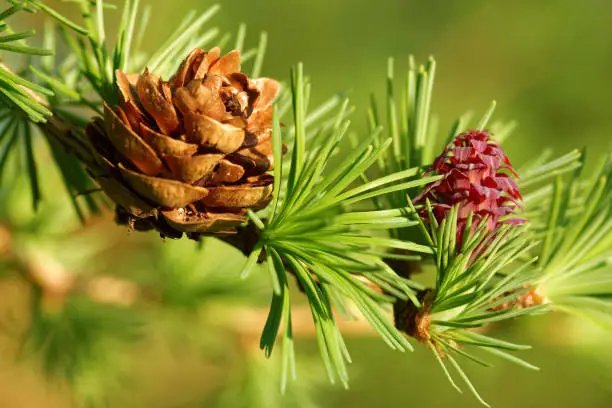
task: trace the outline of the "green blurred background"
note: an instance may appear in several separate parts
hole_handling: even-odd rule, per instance
[[[240,22],[247,22],[250,44],[255,44],[259,31],[266,30],[269,36],[264,75],[286,79],[291,65],[302,60],[313,85],[313,103],[322,101],[337,91],[347,91],[358,111],[353,115],[354,131],[365,130],[365,111],[370,93],[383,96],[387,58],[396,57],[396,73],[404,72],[410,52],[423,62],[431,53],[438,63],[432,110],[438,114],[443,135],[458,115],[473,109],[478,117],[494,98],[498,103],[495,119],[517,119],[519,126],[505,146],[511,159],[518,164],[550,146],[558,153],[586,146],[592,158],[612,144],[612,82],[608,78],[612,69],[612,4],[609,0],[457,1],[382,0],[377,2],[354,0],[222,1],[222,9],[215,21],[224,30],[234,31]],[[497,408],[534,407],[612,407],[612,338],[588,323],[558,316],[547,316],[493,329],[514,340],[535,345],[524,357],[543,368],[539,374],[501,362],[491,370],[465,364],[469,374],[485,398]],[[458,395],[447,382],[430,353],[423,346],[407,356],[392,352],[379,340],[367,335],[349,336],[348,345],[352,351],[351,390],[327,384],[317,356],[316,342],[310,338],[298,341],[298,353],[313,359],[298,364],[298,378],[314,380],[310,395],[321,407],[474,407],[479,405],[470,395]],[[129,352],[136,364],[125,387],[108,396],[112,407],[196,408],[218,406],[227,378],[226,372],[241,369],[222,360],[198,359],[199,347],[213,347],[205,341],[170,352],[164,342],[152,338]],[[16,344],[0,339],[0,408],[71,407],[65,387],[48,385],[32,367],[12,361]],[[155,5],[144,45],[149,51],[158,47],[189,9],[206,10],[211,2],[158,0],[142,2]],[[135,270],[156,262],[156,252],[147,252],[146,261],[130,257],[130,248],[159,246],[153,233],[143,237],[116,231],[109,218],[91,227],[120,236],[121,250],[114,248],[113,256],[122,266],[108,266],[109,270]],[[10,309],[11,299],[19,299],[19,289],[4,289],[0,295],[0,310]],[[35,15],[20,24],[41,26],[42,15]],[[76,17],[63,2],[49,0],[49,4]],[[240,406],[267,406],[250,400],[246,392]],[[232,269],[224,265],[224,274],[238,274],[239,258]],[[267,379],[267,367],[258,362],[258,374]]]

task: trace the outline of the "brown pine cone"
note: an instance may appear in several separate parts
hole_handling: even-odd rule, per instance
[[[143,230],[156,228],[165,236],[180,237],[184,231],[192,235],[233,232],[236,226],[244,222],[246,210],[263,208],[270,200],[273,186],[273,177],[266,173],[273,168],[272,141],[272,103],[279,90],[279,83],[273,79],[263,78],[250,79],[240,71],[240,54],[235,50],[220,58],[219,48],[207,52],[197,48],[183,62],[173,77],[167,82],[147,70],[141,75],[116,72],[119,95],[119,106],[105,106],[105,117],[92,120],[87,129],[87,134],[99,156],[98,161],[107,171],[95,176],[101,187],[117,205],[118,220]]]

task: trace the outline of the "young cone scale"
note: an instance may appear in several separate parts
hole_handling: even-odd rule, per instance
[[[180,237],[184,233],[196,238],[199,234],[230,233],[245,220],[246,210],[262,208],[270,201],[274,178],[266,173],[273,168],[272,141],[272,103],[279,90],[279,83],[273,79],[263,78],[250,79],[240,71],[240,54],[234,50],[221,58],[219,48],[207,52],[197,48],[185,59],[173,77],[166,82],[147,70],[141,75],[116,72],[119,101],[117,106],[105,106],[105,116],[92,121],[87,128],[87,133],[96,151],[100,164],[108,170],[96,178],[101,187],[117,205],[118,223],[128,223],[138,229],[157,229],[163,236]]]
[[[422,204],[429,198],[436,221],[441,222],[452,207],[458,205],[457,247],[461,249],[461,241],[463,237],[467,219],[471,211],[473,229],[486,219],[486,229],[493,233],[501,223],[521,224],[525,221],[516,214],[516,209],[521,207],[522,197],[518,190],[517,182],[518,176],[498,142],[494,141],[486,130],[470,130],[455,137],[445,148],[441,155],[435,159],[430,173],[444,175],[442,179],[431,184],[414,200],[415,204]]]

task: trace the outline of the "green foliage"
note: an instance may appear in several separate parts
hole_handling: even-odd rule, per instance
[[[393,57],[388,60],[386,89],[386,123],[387,137],[393,142],[389,153],[379,157],[377,163],[379,176],[412,168],[423,168],[433,163],[433,156],[436,146],[436,127],[431,118],[431,108],[432,94],[436,65],[435,61],[431,56],[426,65],[416,66],[413,56],[409,56],[409,64],[404,83],[400,90],[399,107],[396,101],[397,97],[394,63]],[[373,202],[380,208],[408,207],[405,190],[404,188]],[[381,128],[385,122],[380,117],[376,100],[372,95],[368,115],[368,124],[371,132]],[[392,231],[393,236],[403,239],[409,239],[400,231]],[[375,138],[376,146],[380,146],[384,139],[380,135]]]
[[[430,345],[437,358],[439,354],[448,360],[479,400],[484,403],[452,355],[459,355],[484,366],[490,365],[468,352],[469,348],[485,350],[529,368],[535,367],[506,352],[531,348],[506,342],[472,331],[488,324],[544,312],[548,306],[543,305],[521,308],[498,308],[503,304],[511,304],[524,294],[532,290],[536,275],[530,269],[536,258],[520,263],[518,259],[534,245],[524,227],[506,225],[493,233],[487,232],[483,221],[471,234],[471,216],[467,221],[461,251],[456,248],[457,214],[458,207],[453,207],[446,218],[438,226],[433,223],[427,236],[435,255],[436,281],[431,309]],[[451,383],[458,389],[444,364],[443,360],[438,358]],[[430,209],[429,219],[435,219]]]
[[[35,149],[38,128],[33,125],[45,126],[48,118],[52,115],[51,109],[56,101],[61,99],[63,93],[69,93],[81,102],[94,106],[83,97],[87,90],[62,84],[56,77],[67,77],[75,84],[78,74],[71,65],[74,61],[68,58],[60,69],[53,71],[53,59],[51,51],[54,47],[52,27],[45,31],[45,50],[34,49],[24,44],[24,39],[34,36],[34,31],[14,34],[4,22],[6,18],[18,12],[34,12],[41,10],[49,14],[57,20],[83,34],[87,33],[39,1],[14,1],[13,6],[3,12],[0,20],[7,35],[0,39],[0,50],[32,55],[44,55],[42,64],[46,74],[32,67],[31,71],[49,80],[49,86],[53,91],[25,78],[28,72],[16,74],[3,64],[0,67],[0,118],[3,118],[0,124],[0,174],[10,155],[23,153],[24,159],[16,162],[30,177],[33,207],[37,208],[41,197],[39,178],[37,172],[37,162],[41,158]],[[80,217],[84,219],[84,210],[74,197],[78,194],[91,190],[94,186],[82,169],[82,165],[69,156],[52,146],[53,154],[63,175],[76,210]],[[99,204],[89,196],[85,201],[89,210],[95,213],[99,211]],[[81,119],[81,127],[88,120]]]
[[[292,71],[292,83],[294,134],[290,166],[284,196],[280,196],[280,184],[283,177],[282,134],[277,115],[275,119],[274,136],[275,171],[276,188],[270,211],[264,221],[251,212],[252,219],[261,229],[261,238],[248,260],[242,275],[247,274],[260,258],[265,256],[271,274],[274,291],[269,318],[262,336],[261,346],[270,354],[282,320],[284,319],[285,370],[291,370],[292,354],[290,303],[287,281],[288,272],[295,275],[310,304],[321,352],[331,381],[338,379],[346,385],[348,380],[345,364],[350,360],[332,309],[347,310],[349,299],[390,346],[401,351],[412,348],[388,319],[384,308],[396,298],[417,300],[408,282],[395,274],[381,259],[381,250],[396,249],[419,252],[429,252],[426,247],[410,242],[373,235],[368,231],[415,226],[418,222],[407,219],[410,208],[401,208],[385,211],[352,211],[351,207],[366,200],[412,187],[422,186],[438,177],[414,178],[418,173],[418,168],[392,174],[356,187],[350,187],[390,146],[390,139],[377,148],[372,145],[380,130],[376,131],[358,147],[348,154],[329,172],[328,164],[334,154],[342,151],[340,143],[350,124],[344,119],[347,103],[342,104],[335,114],[332,127],[325,119],[319,119],[322,124],[308,141],[306,123],[314,123],[306,113],[307,93],[301,64]],[[378,293],[367,285],[368,280],[378,285],[390,294]]]
[[[543,295],[547,297],[553,308],[586,317],[608,328],[612,328],[612,269],[610,268],[612,259],[612,156],[607,156],[599,168],[593,175],[585,176],[579,168],[567,177],[557,176],[552,187],[546,190],[546,200],[540,200],[540,208],[545,205],[547,217],[539,232],[542,237],[542,243],[538,249],[540,258],[539,264],[542,270],[542,275],[539,280],[539,287]]]
[[[51,113],[38,94],[45,95],[52,95],[51,91],[34,83],[11,71],[5,64],[1,62],[0,67],[0,117],[8,116],[12,112],[21,112],[33,123],[44,122]],[[20,4],[16,4],[0,12],[0,53],[8,52],[25,55],[49,55],[53,52],[48,49],[41,49],[28,46],[25,40],[36,34],[34,30],[15,33],[5,21],[18,12],[31,12],[32,10]]]
[[[130,307],[102,305],[80,293],[71,294],[59,312],[46,310],[42,290],[32,281],[31,321],[24,348],[40,360],[44,372],[71,382],[82,403],[98,404],[125,345],[138,341],[145,316],[138,308],[141,301],[177,315],[185,313],[192,318],[204,306],[225,308],[261,300],[252,288],[260,283],[254,270],[269,272],[273,298],[259,345],[269,358],[278,337],[283,345],[278,371],[265,375],[260,361],[247,354],[247,372],[236,377],[231,390],[243,390],[252,406],[285,406],[288,402],[272,391],[276,377],[285,389],[288,378],[296,376],[292,314],[296,294],[290,284],[294,277],[310,308],[320,352],[329,379],[347,385],[350,356],[337,320],[364,317],[390,347],[403,352],[413,347],[390,319],[390,310],[398,300],[429,312],[428,345],[454,387],[458,388],[448,366],[452,367],[470,390],[484,403],[458,362],[459,356],[488,367],[478,354],[489,353],[531,369],[537,368],[510,353],[530,348],[475,331],[491,324],[555,310],[573,313],[612,328],[612,155],[593,176],[583,174],[584,157],[577,150],[552,160],[548,151],[520,170],[528,226],[504,226],[491,233],[481,223],[472,230],[470,217],[461,248],[457,249],[457,207],[438,225],[429,206],[415,208],[410,198],[439,178],[426,173],[443,141],[431,109],[436,64],[433,58],[418,67],[412,57],[398,93],[393,58],[387,64],[385,111],[381,114],[373,96],[368,112],[369,134],[348,147],[344,136],[351,137],[349,117],[353,109],[340,93],[313,109],[308,109],[312,88],[299,63],[277,100],[274,121],[274,196],[269,208],[248,215],[260,236],[242,271],[248,282],[228,273],[228,262],[210,263],[216,242],[205,241],[204,250],[184,241],[172,243],[159,250],[159,262],[129,276],[129,282],[147,290]],[[40,259],[41,253],[82,278],[95,275],[90,266],[108,242],[88,236],[65,234],[71,219],[64,205],[50,206],[43,190],[47,179],[40,169],[46,156],[38,135],[43,135],[78,217],[85,222],[90,214],[100,213],[105,202],[81,163],[96,169],[84,130],[92,115],[101,115],[104,103],[117,104],[116,71],[140,72],[146,68],[167,79],[176,70],[183,56],[194,48],[228,44],[231,36],[208,24],[220,8],[216,4],[203,13],[190,12],[157,51],[147,56],[141,49],[151,8],[140,9],[140,0],[124,0],[121,12],[104,1],[76,1],[82,21],[73,22],[39,0],[10,0],[11,6],[0,13],[0,52],[35,58],[27,71],[14,71],[0,63],[0,225],[11,228],[11,262],[0,258],[1,269],[27,275],[28,261]],[[430,299],[418,300],[425,287],[399,275],[385,262],[389,260],[418,261],[436,271]],[[6,22],[13,14],[42,12],[51,17],[43,36],[43,49],[27,45],[35,31],[13,32]],[[267,33],[261,33],[257,47],[246,48],[246,26],[240,25],[234,43],[255,78],[261,74],[267,43]],[[515,123],[490,123],[495,107],[494,101],[474,128],[490,128],[499,142],[507,139]],[[546,299],[545,305],[518,308],[521,297],[534,290]],[[471,127],[469,113],[456,120],[445,140]],[[221,338],[225,318],[206,316],[209,332]],[[109,44],[105,18],[119,20],[116,44]],[[302,380],[290,390],[303,407],[309,382]],[[58,48],[56,32],[69,52],[60,62],[52,53]],[[27,195],[36,213],[19,214]]]

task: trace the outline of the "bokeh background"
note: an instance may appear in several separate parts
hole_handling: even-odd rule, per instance
[[[383,96],[387,58],[395,56],[398,75],[407,67],[407,55],[413,53],[419,62],[433,54],[438,63],[433,105],[444,134],[456,117],[471,109],[479,116],[494,98],[498,103],[495,119],[516,120],[519,126],[505,146],[511,159],[519,165],[548,147],[559,153],[586,146],[592,161],[612,144],[612,42],[612,3],[606,0],[547,0],[506,2],[481,0],[447,1],[381,0],[375,3],[358,0],[235,0],[225,3],[213,22],[226,31],[235,31],[240,22],[248,23],[248,39],[253,45],[262,29],[270,35],[263,74],[285,80],[292,64],[302,60],[313,85],[313,104],[339,91],[347,92],[357,109],[352,119],[355,132],[365,130],[365,113],[370,93]],[[206,243],[200,252],[191,243],[161,242],[152,234],[131,234],[113,225],[111,214],[92,221],[83,230],[72,224],[69,206],[58,197],[61,189],[51,176],[43,191],[51,203],[52,225],[24,234],[23,242],[52,254],[67,253],[71,263],[78,257],[79,270],[110,276],[130,276],[140,282],[163,281],[165,274],[184,275],[180,287],[166,290],[167,308],[148,307],[144,339],[121,348],[119,360],[92,362],[91,378],[79,379],[79,386],[93,395],[103,394],[112,408],[270,407],[404,407],[409,406],[474,407],[479,405],[470,395],[456,394],[425,347],[405,356],[393,352],[374,336],[358,328],[347,330],[348,344],[352,351],[351,390],[328,384],[318,358],[316,343],[306,332],[297,342],[299,391],[284,399],[277,396],[276,359],[266,363],[259,355],[256,338],[261,320],[256,311],[265,309],[270,289],[257,276],[243,283],[236,279],[243,259],[222,244]],[[588,322],[560,316],[544,316],[492,329],[515,341],[535,345],[524,357],[543,369],[537,374],[501,361],[490,369],[464,364],[483,396],[497,408],[534,407],[612,407],[612,337]],[[7,323],[0,334],[0,408],[79,407],[71,396],[69,385],[44,379],[37,361],[15,360],[21,344]],[[162,43],[188,10],[205,11],[213,2],[194,0],[142,0],[154,7],[143,48],[153,50]],[[25,290],[20,281],[7,279],[0,286],[0,312],[11,321],[27,320]],[[17,224],[30,222],[26,189],[18,186],[3,192],[3,213]],[[128,366],[115,385],[100,385],[106,364]],[[19,25],[42,27],[42,14],[21,19]],[[47,3],[71,16],[77,16],[66,3],[51,0]],[[66,229],[78,229],[76,247],[74,233],[66,237]],[[105,342],[102,351],[116,346]]]

